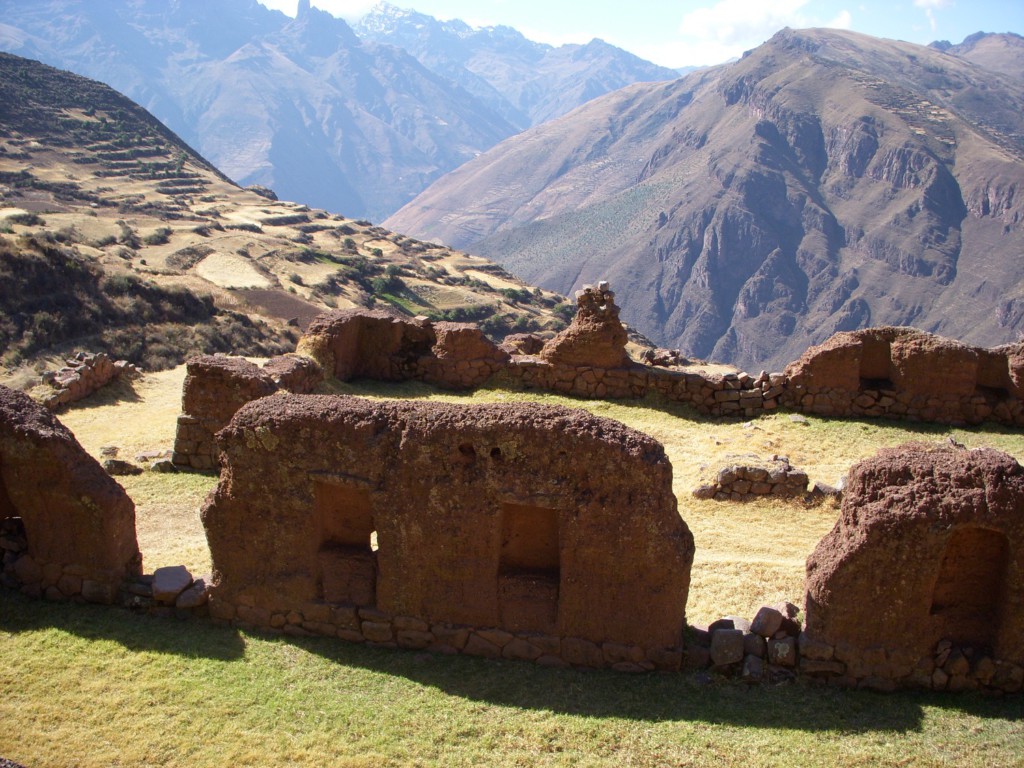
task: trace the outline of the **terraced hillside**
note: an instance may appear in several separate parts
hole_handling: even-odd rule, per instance
[[[0,349],[7,367],[73,347],[103,349],[153,369],[175,364],[192,352],[240,351],[253,355],[292,350],[298,329],[319,312],[332,307],[390,306],[399,312],[441,319],[478,321],[497,338],[513,331],[549,329],[562,326],[562,297],[527,286],[487,260],[398,235],[375,225],[276,199],[268,189],[239,189],[138,105],[101,84],[12,55],[0,54],[0,299]]]

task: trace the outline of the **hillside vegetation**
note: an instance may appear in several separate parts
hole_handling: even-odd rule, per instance
[[[138,105],[101,84],[10,55],[0,54],[0,357],[7,368],[77,348],[102,350],[154,370],[178,364],[190,354],[222,352],[269,355],[294,349],[299,329],[318,313],[336,307],[376,306],[439,320],[475,320],[497,339],[513,331],[539,331],[563,327],[566,307],[561,296],[529,287],[487,260],[398,235],[369,223],[277,200],[268,189],[240,190]]]

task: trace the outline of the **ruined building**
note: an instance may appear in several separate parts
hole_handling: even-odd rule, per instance
[[[347,397],[277,395],[245,405],[218,436],[223,466],[222,481],[202,512],[214,566],[211,615],[250,624],[403,645],[597,666],[631,665],[638,669],[679,665],[694,539],[678,514],[671,486],[671,467],[659,442],[615,422],[575,410],[529,405],[454,406],[417,402],[373,402]]]

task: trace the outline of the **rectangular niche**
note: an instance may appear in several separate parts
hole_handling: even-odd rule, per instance
[[[859,373],[861,390],[890,390],[894,388],[891,378],[891,347],[888,341],[866,337],[862,340],[860,369]]]
[[[947,545],[933,591],[931,613],[939,623],[936,631],[943,637],[947,637],[958,643],[991,649],[998,632],[1001,617],[1009,549],[1007,538],[1002,532],[981,528],[961,528],[953,532]]]
[[[314,481],[314,513],[319,532],[318,563],[318,596],[326,602],[365,606],[375,606],[377,573],[376,552],[376,533],[369,490],[318,481]]]
[[[498,578],[499,610],[503,627],[511,631],[555,633],[557,626],[560,572],[559,514],[557,510],[513,503],[503,503],[501,511],[501,545]]]

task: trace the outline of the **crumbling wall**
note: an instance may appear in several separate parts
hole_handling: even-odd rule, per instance
[[[1009,455],[989,449],[966,450],[954,447],[919,444],[886,449],[851,469],[839,521],[808,558],[806,585],[806,627],[800,650],[809,663],[803,671],[844,683],[884,688],[907,685],[956,690],[981,687],[1019,691],[1024,677],[1024,571],[1021,566],[1024,543],[1024,469]]]
[[[32,596],[58,600],[71,598],[101,603],[114,603],[125,578],[141,574],[141,558],[136,540],[134,506],[130,498],[48,410],[21,393],[0,386],[0,529],[3,533],[3,580],[6,586],[19,588]]]
[[[308,358],[293,356],[274,357],[262,368],[244,359],[213,355],[204,355],[190,359],[187,364],[187,374],[183,385],[182,412],[178,417],[172,461],[177,465],[199,470],[210,470],[218,467],[215,434],[228,423],[236,411],[246,403],[281,390],[303,393],[312,391],[324,376],[318,364]]]
[[[214,566],[210,613],[219,618],[259,626],[412,647],[538,660],[543,663],[646,669],[679,664],[693,546],[692,536],[678,515],[671,487],[671,467],[659,443],[618,423],[573,410],[532,405],[453,406],[419,402],[383,403],[343,397],[286,395],[258,400],[242,408],[217,438],[225,460],[223,479],[202,512]]]
[[[91,354],[81,352],[66,360],[67,365],[55,371],[48,371],[42,375],[42,382],[51,386],[53,390],[42,402],[50,410],[57,411],[63,406],[87,397],[117,378],[135,379],[140,375],[140,371],[132,364],[123,360],[113,361],[104,353]]]
[[[783,406],[825,416],[868,416],[959,424],[973,424],[989,421],[1024,426],[1024,406],[1020,398],[1021,344],[985,350],[910,328],[882,327],[836,334],[821,345],[808,349],[800,359],[787,367]]]

